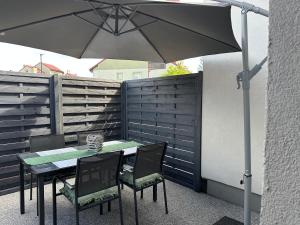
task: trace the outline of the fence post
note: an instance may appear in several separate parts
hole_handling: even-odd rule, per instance
[[[194,174],[194,190],[200,192],[201,188],[201,139],[202,133],[201,135],[202,125],[202,88],[203,74],[199,72],[199,77],[198,75],[195,79],[195,89],[197,94],[196,97],[196,109],[195,118],[196,116],[195,123],[195,147],[194,151],[195,155],[194,160],[195,167]]]
[[[62,96],[62,78],[58,75],[53,75],[53,98],[51,98],[51,101],[54,106],[55,129],[55,133],[58,134],[63,134],[63,121]]]
[[[122,132],[121,135],[122,139],[128,140],[126,139],[128,138],[127,131],[128,127],[127,126],[127,82],[125,81],[123,81],[121,87],[121,129],[122,127],[121,132]]]

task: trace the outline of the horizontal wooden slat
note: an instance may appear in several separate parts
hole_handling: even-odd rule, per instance
[[[75,114],[84,113],[96,113],[113,112],[117,112],[121,110],[121,109],[120,105],[112,106],[108,105],[107,107],[103,106],[94,107],[74,106],[63,106],[63,113],[66,114],[71,113]]]
[[[63,98],[63,104],[81,104],[98,103],[120,103],[120,98],[91,98],[87,99],[71,98]]]
[[[107,122],[109,123],[94,124],[84,125],[80,125],[64,126],[64,133],[77,132],[88,130],[106,129],[112,129],[117,128],[121,126],[120,122],[115,122],[111,123]]]
[[[175,168],[180,169],[187,172],[193,173],[194,169],[194,164],[190,162],[184,161],[180,159],[171,157],[167,155],[166,155],[164,159],[164,163],[170,165]]]
[[[140,98],[142,99],[131,99],[130,102],[132,104],[194,104],[195,99],[191,98],[160,98],[146,99]]]
[[[0,156],[0,167],[3,167],[12,165],[16,165],[18,162],[18,160],[16,154],[10,154],[12,155],[8,155]]]
[[[46,115],[50,114],[50,109],[46,107],[29,107],[31,108],[17,109],[6,109],[0,108],[0,116],[4,116],[21,115]]]
[[[0,85],[0,93],[16,93],[33,94],[49,94],[49,88],[46,86],[38,87],[30,86],[26,86],[18,87],[7,85]]]
[[[38,128],[34,129],[21,131],[9,132],[0,133],[0,140],[4,139],[8,139],[24,137],[34,136],[43,135],[47,135],[51,134],[51,129],[47,128]]]
[[[166,95],[185,94],[196,94],[194,89],[176,89],[174,86],[174,88],[170,90],[171,89],[164,90],[166,89],[157,89],[155,88],[151,90],[145,90],[141,89],[137,90],[132,89],[128,89],[128,96],[141,95]]]
[[[180,79],[180,77],[178,77],[174,79],[174,77],[170,78],[172,79],[166,79],[162,78],[161,80],[138,80],[140,81],[131,80],[127,81],[128,88],[137,87],[162,86],[166,85],[191,84],[191,86],[194,82],[194,78],[191,77],[187,79]]]
[[[25,96],[23,98],[19,98],[3,97],[1,95],[0,100],[0,104],[9,104],[7,105],[14,104],[49,104],[49,97],[41,96],[37,97]]]
[[[17,149],[21,149],[30,147],[29,146],[29,142],[27,141],[22,142],[9,143],[5,144],[0,144],[0,154],[1,152],[2,151],[7,151]]]
[[[172,177],[179,178],[180,180],[180,177],[187,182],[192,182],[194,178],[193,173],[188,172],[180,169],[175,168],[170,165],[166,164],[164,164],[163,169],[165,174],[170,175],[172,175]]]
[[[116,129],[112,130],[102,131],[104,135],[104,136],[108,137],[109,136],[117,136],[121,135],[121,133],[120,129]],[[71,134],[73,135],[70,135],[66,134],[65,137],[65,142],[73,142],[77,141],[77,135]]]
[[[19,165],[14,165],[10,166],[2,167],[0,170],[0,179],[6,178],[8,177],[17,176],[19,173]]]
[[[130,120],[138,120],[154,122],[161,123],[167,123],[174,124],[187,125],[191,126],[195,124],[195,119],[192,117],[188,119],[175,118],[174,116],[175,115],[169,114],[173,116],[173,118],[169,118],[161,117],[158,115],[156,117],[154,116],[148,116],[143,114],[139,116],[129,114],[127,117],[130,123]]]
[[[70,123],[87,122],[95,121],[110,120],[116,120],[121,118],[121,117],[120,113],[116,113],[114,114],[100,114],[96,115],[80,116],[64,116],[63,121],[65,124]]]
[[[14,187],[19,185],[19,176],[15,176],[11,177],[2,179],[0,179],[0,190],[7,189]],[[25,178],[25,182],[28,182],[29,180],[29,175],[26,175]]]
[[[195,115],[195,111],[190,109],[188,106],[186,108],[182,109],[168,109],[158,108],[160,107],[153,109],[145,109],[131,106],[133,105],[131,103],[127,110],[129,111],[127,112],[152,112],[159,113],[174,114],[191,115]]]
[[[7,82],[24,83],[31,83],[36,84],[34,83],[45,84],[49,84],[49,78],[47,77],[43,78],[39,77],[19,76],[15,76],[1,75],[0,78],[0,82]]]
[[[85,86],[102,87],[114,87],[119,88],[121,86],[120,83],[114,82],[116,83],[112,82],[95,81],[77,80],[62,79],[62,84],[65,85]]]
[[[32,119],[14,120],[4,120],[0,121],[0,128],[7,127],[16,127],[23,126],[40,125],[49,125],[50,123],[50,118],[34,118],[36,119]]]
[[[79,95],[99,95],[103,96],[108,95],[114,95],[112,96],[120,95],[120,91],[119,89],[111,90],[101,90],[91,89],[87,89],[73,88],[65,87],[62,90],[62,92],[65,96],[66,94]]]
[[[138,131],[128,130],[128,134],[131,135],[138,137],[147,138],[154,140],[160,141],[163,142],[167,142],[171,144],[174,144],[180,146],[185,146],[191,148],[195,147],[194,146],[194,143],[190,141],[176,139],[158,135],[146,133]]]
[[[167,149],[167,153],[165,154],[167,154],[174,157],[179,158],[183,160],[190,161],[188,162],[193,162],[194,160],[194,152],[181,149],[177,148],[173,148],[172,146],[168,145]]]
[[[194,135],[194,129],[185,130],[185,129],[172,128],[159,126],[159,123],[158,126],[143,124],[141,124],[129,122],[128,125],[129,129],[140,129],[149,130],[157,132],[161,132],[165,133],[176,134],[185,136],[189,136],[193,137]]]

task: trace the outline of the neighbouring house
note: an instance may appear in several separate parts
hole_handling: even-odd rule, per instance
[[[166,72],[167,65],[163,63],[158,63],[143,61],[123,60],[107,59],[103,59],[97,64],[90,68],[90,70],[93,74],[93,76],[98,78],[116,80],[121,81],[126,80],[146,78],[154,77],[158,77],[162,75],[162,74]]]
[[[64,75],[64,71],[63,71],[57,67],[51,64],[46,63],[42,63],[42,67],[40,62],[34,66],[26,65],[22,66],[24,67],[18,72],[33,73],[40,73],[48,75],[58,74],[59,75]]]
[[[23,65],[22,69],[20,70],[19,71],[19,72],[30,73],[41,73],[40,69],[34,66],[28,65]]]

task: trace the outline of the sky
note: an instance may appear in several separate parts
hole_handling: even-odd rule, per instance
[[[92,73],[88,70],[90,68],[100,61],[100,59],[79,59],[47,51],[25,47],[17,45],[9,44],[0,42],[0,70],[11,71],[18,71],[25,65],[35,65],[40,62],[40,54],[43,54],[43,62],[46,63],[52,64],[56,66],[65,72],[75,73],[79,76],[91,77]],[[184,60],[184,64],[188,67],[191,72],[197,72],[199,64],[199,58],[194,58],[192,59]],[[200,2],[206,0],[189,0],[189,2]]]
[[[90,68],[100,61],[100,59],[79,59],[55,53],[38,49],[31,48],[12,44],[4,43],[0,43],[0,70],[11,71],[18,71],[25,65],[35,65],[40,62],[40,54],[43,54],[42,59],[43,63],[48,63],[56,66],[65,72],[69,71],[70,73],[74,73],[80,76],[88,77],[92,77],[92,74],[89,70]],[[198,57],[193,59],[184,60],[184,64],[193,72],[197,72],[199,61]]]

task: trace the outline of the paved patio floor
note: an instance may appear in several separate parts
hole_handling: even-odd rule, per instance
[[[138,199],[140,225],[211,225],[224,216],[228,216],[236,219],[242,221],[243,217],[243,212],[242,208],[217,199],[202,193],[197,193],[192,190],[172,182],[167,182],[167,189],[169,208],[169,215],[164,215],[164,206],[162,190],[162,186],[158,186],[158,200],[156,203],[152,201],[152,189],[144,190],[144,199]],[[19,209],[19,194],[16,193],[0,196],[0,225],[38,225],[38,218],[36,215],[36,200],[29,201],[29,193],[27,189],[25,195],[26,213],[20,216]],[[99,216],[99,208],[97,207],[81,212],[80,213],[80,225],[119,225],[119,213],[117,201],[113,201],[112,210],[109,214],[105,206],[104,215]],[[58,225],[75,225],[75,212],[72,206],[63,196],[58,196]],[[134,212],[133,195],[130,189],[125,188],[122,192],[123,198],[124,219],[125,225],[134,225]],[[46,225],[52,224],[52,211],[51,186],[47,185],[45,189]],[[259,225],[259,215],[253,212],[253,225]]]

